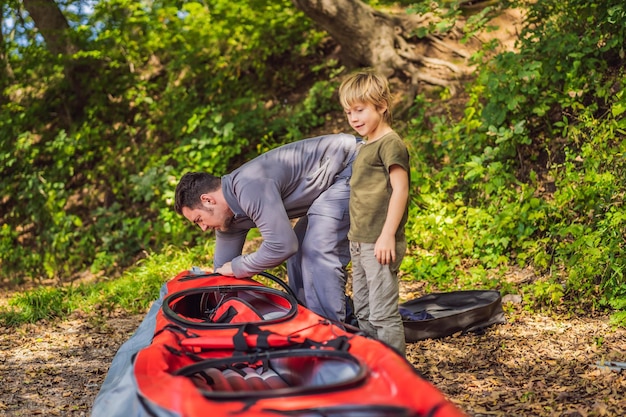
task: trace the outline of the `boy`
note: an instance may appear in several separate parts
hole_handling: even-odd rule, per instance
[[[352,279],[355,314],[361,329],[393,347],[404,356],[406,349],[403,323],[398,309],[399,295],[398,271],[406,250],[406,242],[404,228],[408,213],[409,175],[410,171],[408,149],[399,136],[392,128],[391,96],[387,79],[379,74],[368,70],[355,73],[343,81],[339,89],[339,98],[350,125],[365,141],[355,159],[350,184],[351,189],[349,206],[350,218],[349,240],[353,274]]]

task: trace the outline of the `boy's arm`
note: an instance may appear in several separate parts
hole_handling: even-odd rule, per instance
[[[399,165],[392,165],[390,168],[390,180],[392,191],[385,221],[383,228],[375,246],[375,255],[379,263],[384,264],[388,264],[396,260],[395,243],[395,235],[404,214],[409,194],[409,181],[407,171]]]

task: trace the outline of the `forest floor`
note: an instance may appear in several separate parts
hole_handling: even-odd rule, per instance
[[[505,297],[504,306],[507,322],[490,327],[482,334],[458,334],[435,340],[426,340],[408,344],[407,357],[421,374],[470,416],[562,416],[573,417],[626,415],[626,371],[613,370],[603,366],[610,361],[626,362],[626,329],[611,327],[607,316],[563,317],[526,311],[520,301],[509,303]],[[142,320],[144,315],[131,316],[119,314],[96,318],[76,313],[67,320],[28,324],[15,328],[0,328],[0,416],[89,416],[91,407],[119,347],[130,338]],[[401,296],[405,299],[418,296],[420,291],[414,284],[403,282]],[[3,292],[2,299],[10,294]]]

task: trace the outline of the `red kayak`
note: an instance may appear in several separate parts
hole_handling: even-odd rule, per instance
[[[154,334],[150,344],[136,352],[132,366],[132,374],[139,401],[142,410],[128,415],[193,416],[318,416],[393,417],[407,416],[462,417],[463,413],[436,388],[420,376],[414,367],[391,347],[359,333],[358,329],[331,322],[300,305],[284,284],[282,289],[273,288],[251,279],[240,279],[186,270],[167,283],[161,307],[155,315]],[[265,273],[260,275],[282,282],[277,278]]]

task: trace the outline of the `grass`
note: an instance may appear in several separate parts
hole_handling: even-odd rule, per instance
[[[109,314],[114,311],[123,311],[130,314],[144,313],[154,300],[158,298],[161,285],[181,272],[195,266],[206,267],[209,263],[210,255],[212,251],[212,244],[209,240],[206,245],[192,249],[168,248],[160,253],[153,253],[131,268],[124,271],[120,277],[113,279],[104,279],[95,283],[72,285],[57,287],[39,287],[32,290],[17,293],[8,300],[8,306],[0,306],[0,324],[4,326],[17,326],[24,323],[32,323],[46,319],[66,318],[78,310],[93,316]]]

